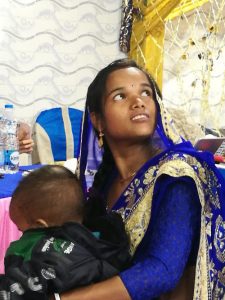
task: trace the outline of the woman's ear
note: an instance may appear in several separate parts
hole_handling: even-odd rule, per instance
[[[94,113],[96,112],[91,112],[90,115],[91,121],[93,125],[93,126],[98,132],[102,132],[103,130],[102,120],[99,114]]]

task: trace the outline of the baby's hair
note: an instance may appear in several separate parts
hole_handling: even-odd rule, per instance
[[[83,220],[84,206],[84,199],[80,183],[76,176],[69,170],[62,166],[56,165],[46,165],[33,171],[21,180],[13,194],[10,205],[10,212],[12,208],[20,209],[19,210],[30,224],[37,219],[44,219],[52,226],[62,225],[63,223],[71,221],[81,222]]]

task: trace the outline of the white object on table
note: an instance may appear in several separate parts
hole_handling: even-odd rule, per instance
[[[77,165],[77,159],[75,158],[71,158],[73,159],[67,159],[69,160],[65,161],[64,166],[65,167],[71,171],[71,172],[75,173],[75,172]]]

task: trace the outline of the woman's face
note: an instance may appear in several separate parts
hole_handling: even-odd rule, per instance
[[[135,141],[148,138],[153,134],[155,128],[156,118],[156,106],[153,97],[153,92],[147,77],[142,71],[133,67],[113,71],[107,78],[105,94],[103,101],[103,116],[98,124],[97,129],[103,132],[108,142],[112,141],[116,142],[123,141]]]

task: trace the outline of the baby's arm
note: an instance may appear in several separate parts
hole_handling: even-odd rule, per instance
[[[49,293],[62,292],[75,287],[91,284],[118,274],[118,270],[113,267],[106,261],[101,259],[93,243],[99,241],[89,231],[77,223],[66,225],[76,229],[70,233],[77,233],[80,237],[79,241],[70,241],[66,239],[65,227],[59,228],[57,232],[60,237],[56,238],[50,235],[46,237],[42,232],[37,232],[26,231],[19,241],[13,242],[7,252],[7,255],[5,259],[6,273],[3,280],[4,284],[0,285],[0,293],[9,291],[12,295],[11,299],[16,296],[10,292],[15,286],[19,288],[13,293],[23,295],[23,299],[32,293],[36,293],[39,300],[44,298]],[[83,237],[83,243],[79,243]],[[30,297],[29,300],[34,298]]]

